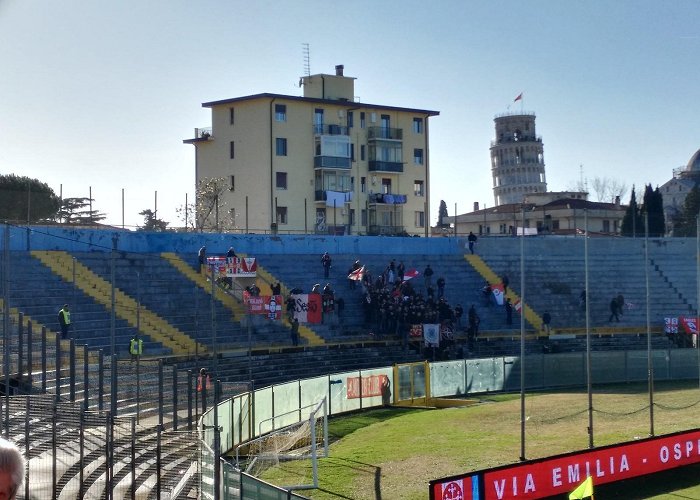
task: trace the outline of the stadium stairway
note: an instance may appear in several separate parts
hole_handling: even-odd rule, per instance
[[[510,298],[512,304],[516,304],[520,301],[521,311],[524,311],[525,319],[536,331],[540,331],[542,327],[542,318],[526,303],[520,300],[520,297],[516,294],[510,285],[504,297]],[[488,283],[493,284],[501,283],[502,279],[477,255],[473,254],[465,254],[464,258]]]
[[[207,349],[151,311],[141,306],[139,318],[135,312],[139,309],[137,301],[120,290],[115,288],[115,314],[131,326],[136,328],[138,322],[142,334],[157,341],[177,355],[189,354],[198,351],[203,352]],[[72,256],[66,252],[60,251],[33,251],[32,255],[51,269],[56,274],[67,281],[71,280],[75,269],[76,286],[81,290],[107,309],[111,309],[111,287],[110,283],[96,274],[79,262],[74,261]]]
[[[219,287],[214,287],[214,295],[217,304],[221,304],[230,314],[222,327],[225,331],[226,340],[219,339],[218,343],[221,347],[234,349],[248,346],[248,334],[247,329],[249,320],[254,331],[253,338],[254,346],[261,348],[281,346],[291,344],[289,329],[280,322],[269,321],[260,317],[248,317],[244,307],[238,299]],[[198,272],[180,257],[176,254],[167,252],[160,255],[183,278],[197,287],[198,291],[204,293],[207,297],[211,297],[212,288],[210,279],[204,271]],[[310,343],[314,338],[306,332]],[[216,317],[223,318],[223,313],[219,312]],[[186,300],[191,303],[191,298]]]

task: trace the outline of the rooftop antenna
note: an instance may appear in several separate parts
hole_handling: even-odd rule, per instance
[[[305,73],[306,77],[311,75],[310,64],[310,52],[309,43],[304,43],[302,44],[303,48],[304,68]]]

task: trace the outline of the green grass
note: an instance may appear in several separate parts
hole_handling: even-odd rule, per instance
[[[425,499],[428,495],[428,480],[518,462],[520,455],[520,399],[518,394],[484,396],[481,404],[472,407],[437,410],[421,409],[376,409],[330,420],[329,433],[332,441],[330,456],[319,463],[320,489],[299,492],[314,499]],[[529,460],[588,448],[588,398],[584,390],[527,394],[526,401],[525,455]],[[593,395],[593,434],[595,447],[649,436],[650,430],[649,394],[645,384],[630,384],[621,386],[596,388]],[[596,488],[596,498],[700,498],[700,467],[693,466],[647,477]],[[656,383],[654,399],[654,434],[659,435],[699,427],[700,388],[695,383]],[[302,475],[308,481],[310,465],[308,461],[286,462],[265,474],[263,478],[275,484],[298,484]]]

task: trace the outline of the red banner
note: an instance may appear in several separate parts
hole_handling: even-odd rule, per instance
[[[381,396],[385,388],[389,386],[389,381],[387,376],[383,374],[381,375],[373,375],[365,377],[352,377],[348,377],[346,381],[347,387],[347,399],[356,399],[362,397],[368,397]]]
[[[292,295],[294,302],[294,317],[301,323],[321,323],[322,319],[322,302],[321,295],[317,293],[312,293],[310,294],[300,294]]]
[[[457,481],[470,479],[472,484],[479,484],[479,496],[464,496],[464,498],[480,498],[484,500],[521,499],[536,499],[566,494],[573,490],[590,475],[594,484],[603,484],[641,476],[700,462],[700,429],[670,435],[629,442],[586,451],[572,453],[458,476],[431,481],[430,499],[446,500],[446,486]]]
[[[249,292],[243,292],[244,305],[245,305],[249,314],[255,314],[266,315],[270,319],[278,320],[281,319],[282,311],[282,295],[266,296],[251,296]]]
[[[207,265],[214,268],[214,273],[224,275],[227,277],[255,277],[257,273],[257,263],[256,258],[252,257],[241,258],[235,257],[218,257],[207,257]]]

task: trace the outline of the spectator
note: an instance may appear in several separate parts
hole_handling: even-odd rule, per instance
[[[233,258],[237,257],[237,256],[233,247],[230,247],[227,252],[226,257],[229,258]]]
[[[582,310],[585,310],[586,308],[587,294],[585,289],[583,290],[582,290],[579,296],[579,305]]]
[[[468,334],[469,338],[477,338],[479,331],[478,333],[480,322],[480,318],[477,313],[473,304],[472,304],[468,311],[468,315],[469,329]]]
[[[291,333],[290,331],[292,345],[294,346],[298,346],[299,342],[299,322],[297,318],[294,318],[291,323]]]
[[[293,320],[296,307],[296,302],[294,298],[290,295],[289,295],[286,300],[285,306],[286,304],[287,317],[289,322],[292,323]]]
[[[18,447],[14,443],[3,438],[0,438],[0,498],[11,500],[15,500],[17,492],[21,487],[23,483],[25,473],[26,463],[25,459]]]
[[[312,288],[311,293],[316,293],[320,294],[321,292],[321,286],[319,283],[315,283]]]
[[[506,298],[505,304],[506,320],[506,325],[511,326],[512,324],[512,317],[513,307],[511,303],[510,298]]]
[[[444,277],[439,277],[437,280],[437,296],[438,300],[444,297],[445,281]]]
[[[281,295],[281,284],[278,282],[277,282],[271,287],[272,295]]]
[[[397,267],[397,279],[402,282],[404,281],[405,271],[405,266],[402,261],[400,261]]]
[[[621,293],[617,295],[618,309],[618,313],[623,316],[625,303],[624,297]]]
[[[501,279],[501,281],[503,285],[504,290],[503,291],[504,297],[506,297],[509,283],[509,279],[507,275],[504,274]]]
[[[206,246],[203,246],[199,249],[198,254],[198,259],[200,266],[206,264]]]
[[[462,327],[462,323],[463,309],[461,305],[462,304],[457,304],[454,309],[454,314],[456,322],[456,326],[459,331]]]
[[[129,346],[129,350],[131,357],[131,362],[139,359],[142,354],[143,350],[143,340],[136,334],[130,341]]]
[[[484,283],[486,284],[482,287],[481,291],[484,304],[487,307],[491,305],[493,295],[493,291],[491,285],[487,282]]]
[[[618,299],[619,298],[615,297],[611,300],[610,305],[610,311],[611,313],[609,317],[609,322],[612,322],[613,318],[615,318],[616,322],[619,322],[619,312],[620,308]]]
[[[260,289],[255,282],[249,287],[249,292],[251,296],[256,297],[258,297],[260,294]]]
[[[329,277],[330,269],[332,264],[332,260],[328,252],[326,252],[322,255],[321,259],[322,265],[324,269],[324,277],[327,278]]]
[[[58,314],[58,318],[61,330],[61,338],[65,340],[68,336],[69,330],[71,323],[70,313],[68,304],[64,304],[64,306],[59,310]]]
[[[547,335],[550,335],[551,330],[550,329],[551,317],[550,312],[546,311],[543,313],[542,320],[542,328],[543,332]]]
[[[472,255],[474,254],[474,247],[477,241],[477,237],[474,233],[470,231],[468,238],[468,244],[469,250]]]
[[[424,280],[426,292],[432,285],[432,277],[434,273],[429,263],[424,271]]]

